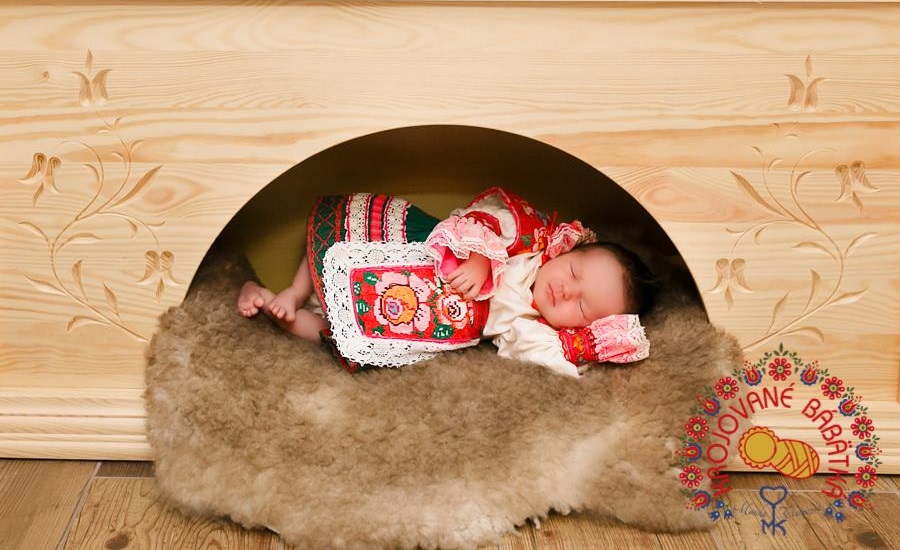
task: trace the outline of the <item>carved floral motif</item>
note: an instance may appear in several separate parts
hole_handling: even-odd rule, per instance
[[[163,250],[155,230],[165,222],[148,223],[129,213],[123,207],[140,195],[150,184],[161,167],[156,165],[134,181],[132,173],[134,151],[143,141],[125,141],[119,131],[120,117],[110,123],[94,108],[95,114],[104,125],[97,134],[109,134],[115,137],[122,150],[111,153],[124,165],[125,175],[119,183],[107,181],[104,161],[92,146],[82,141],[66,140],[59,145],[73,144],[89,152],[94,161],[82,165],[94,175],[96,190],[88,202],[67,221],[59,231],[53,234],[28,221],[22,221],[18,224],[41,238],[47,248],[50,277],[25,275],[29,282],[41,292],[67,297],[84,308],[87,314],[73,316],[67,323],[67,332],[88,324],[99,324],[121,330],[139,341],[147,341],[146,337],[125,324],[121,316],[118,295],[107,281],[99,281],[106,303],[96,304],[86,292],[85,262],[79,258],[69,267],[60,265],[61,251],[69,246],[103,242],[107,238],[84,228],[89,221],[104,217],[112,217],[123,221],[129,227],[132,240],[141,230],[152,238],[155,249],[145,252],[146,270],[138,284],[155,284],[155,297],[158,302],[164,293],[166,284],[182,285],[173,275],[174,255],[171,251]],[[62,163],[59,157],[39,152],[34,154],[31,168],[19,183],[36,187],[32,200],[33,207],[37,208],[40,197],[48,190],[57,193],[62,193],[57,183],[57,173]],[[84,72],[72,72],[80,81],[79,104],[86,107],[103,105],[109,100],[106,83],[110,70],[106,69],[93,73],[93,54],[88,50]],[[103,191],[111,186],[116,190],[104,200]]]
[[[792,249],[799,253],[830,257],[836,267],[837,276],[825,283],[818,270],[810,268],[810,281],[804,297],[802,292],[788,291],[773,305],[769,326],[762,335],[743,348],[748,350],[776,336],[803,335],[825,342],[825,337],[821,330],[807,323],[812,316],[826,308],[856,302],[867,292],[868,288],[846,289],[844,279],[850,254],[859,246],[878,235],[874,232],[864,232],[855,236],[846,244],[839,243],[810,213],[808,206],[801,202],[798,192],[801,184],[812,172],[801,168],[802,163],[810,156],[826,150],[820,149],[807,152],[794,163],[787,183],[790,201],[779,200],[770,188],[771,171],[785,159],[765,153],[758,147],[751,147],[760,156],[760,174],[761,186],[755,186],[743,175],[735,171],[731,172],[736,183],[752,200],[754,204],[770,213],[770,219],[742,230],[725,229],[737,236],[731,248],[732,253],[747,235],[752,234],[754,242],[758,245],[760,236],[770,227],[781,224],[804,228],[810,235],[810,239],[793,244]],[[878,190],[867,178],[864,161],[855,160],[847,164],[841,164],[834,169],[840,192],[835,202],[851,198],[862,216],[863,206],[858,193],[872,193]],[[746,261],[742,258],[719,258],[715,265],[717,280],[709,292],[722,293],[730,310],[734,301],[731,288],[751,294],[754,290],[744,277]],[[788,300],[804,300],[803,310],[795,316],[784,319],[782,315]],[[791,133],[782,136],[782,127],[776,123],[778,138],[797,139],[797,134]]]

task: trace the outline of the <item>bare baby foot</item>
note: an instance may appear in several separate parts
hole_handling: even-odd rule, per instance
[[[242,287],[239,294],[237,304],[239,313],[245,317],[252,317],[256,315],[266,302],[266,293],[273,294],[253,281],[247,281]]]
[[[288,287],[280,292],[271,300],[266,303],[266,308],[274,319],[288,323],[293,323],[296,318],[296,312],[305,302],[307,297],[303,295],[293,287]]]

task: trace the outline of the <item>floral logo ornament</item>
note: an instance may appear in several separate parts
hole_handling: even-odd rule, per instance
[[[805,322],[811,317],[827,308],[857,302],[869,288],[843,289],[851,253],[867,241],[879,235],[874,232],[866,232],[856,235],[847,243],[842,243],[811,215],[809,207],[800,200],[799,188],[812,172],[800,168],[807,158],[826,149],[810,150],[792,164],[785,186],[789,193],[789,201],[775,195],[770,184],[773,170],[786,159],[765,153],[759,147],[751,147],[760,158],[760,181],[754,185],[746,176],[735,171],[731,173],[737,185],[752,201],[769,215],[769,219],[744,229],[725,229],[729,233],[736,236],[731,248],[732,253],[748,235],[752,235],[754,243],[758,245],[765,232],[773,226],[791,226],[807,233],[810,237],[792,245],[793,252],[830,258],[836,266],[836,276],[827,283],[816,269],[809,268],[809,285],[804,297],[789,289],[773,306],[768,327],[761,336],[744,346],[744,351],[749,350],[776,336],[804,336],[824,343],[826,337],[819,328]],[[715,263],[716,283],[707,292],[724,294],[726,304],[730,312],[735,299],[733,291],[745,293],[753,292],[746,273],[747,263],[741,258],[734,259],[720,258]],[[838,200],[851,198],[862,214],[862,204],[856,192],[874,192],[879,190],[866,178],[864,161],[856,160],[848,164],[841,164],[835,168],[840,188]],[[785,319],[783,314],[789,301],[798,301],[804,306],[798,315]],[[783,136],[781,125],[775,124],[778,139],[796,139],[798,134],[790,133]],[[815,86],[811,82],[807,88]]]
[[[736,380],[730,377],[724,377],[719,380],[716,385],[716,395],[725,400],[733,399],[737,393],[739,386]]]
[[[690,489],[699,486],[704,477],[702,474],[700,469],[693,465],[685,466],[679,476],[681,481],[684,486]]]
[[[65,140],[60,145],[73,144],[86,151],[93,161],[81,165],[93,176],[95,190],[91,198],[75,212],[59,231],[52,233],[29,221],[20,221],[19,225],[41,239],[47,248],[50,277],[26,275],[26,279],[39,291],[68,298],[84,308],[88,314],[74,316],[68,321],[67,332],[89,324],[98,324],[121,330],[139,341],[147,341],[146,337],[128,326],[122,318],[118,294],[105,280],[99,283],[105,303],[98,303],[87,291],[89,287],[84,259],[78,259],[70,266],[61,266],[61,253],[66,247],[104,242],[109,239],[87,228],[92,221],[101,218],[111,218],[122,221],[130,230],[132,240],[141,232],[146,233],[153,241],[155,250],[161,249],[156,231],[164,222],[152,223],[144,221],[129,213],[125,207],[148,188],[161,166],[154,167],[132,181],[133,155],[141,140],[127,142],[120,133],[120,117],[109,123],[95,108],[94,113],[104,125],[97,133],[113,135],[122,150],[111,153],[124,164],[126,175],[119,183],[107,181],[105,163],[95,148],[81,141]],[[39,152],[33,155],[31,167],[19,183],[30,186],[37,186],[32,198],[32,206],[37,208],[39,199],[47,189],[62,194],[58,173],[63,163],[58,155]],[[84,72],[74,72],[81,84],[78,96],[79,105],[93,107],[106,104],[109,98],[106,87],[109,69],[105,69],[93,74],[93,54],[88,50]],[[182,285],[173,275],[174,255],[171,251],[148,251],[145,255],[147,270],[139,284],[150,283],[157,274],[155,298],[159,301],[167,285]]]
[[[791,364],[784,358],[778,357],[769,364],[769,376],[778,381],[784,381],[791,373]]]
[[[828,491],[820,491],[831,498],[822,507],[824,515],[841,523],[850,511],[861,511],[869,508],[882,452],[874,423],[866,414],[867,409],[859,396],[838,377],[832,375],[816,361],[804,362],[799,355],[780,344],[778,348],[763,353],[755,362],[745,361],[744,366],[725,376],[696,396],[696,403],[683,427],[680,446],[674,453],[674,460],[679,468],[678,478],[689,509],[705,511],[711,520],[730,519],[734,516],[726,495],[730,489],[723,484],[719,469],[727,457],[722,455],[721,443],[724,430],[733,425],[734,429],[724,433],[733,434],[739,425],[725,417],[738,415],[754,406],[763,407],[766,400],[777,402],[778,388],[792,385],[798,379],[808,386],[820,386],[826,402],[818,402],[816,411],[822,413],[823,420],[847,418],[843,433],[852,433],[857,442],[843,440],[837,434],[828,444],[831,463],[838,463],[834,455],[846,453],[848,471],[837,481],[826,478]],[[819,468],[818,452],[805,442],[780,438],[769,428],[755,425],[742,433],[739,448],[742,459],[750,465],[759,468],[774,468],[785,476],[799,478],[810,477]],[[856,487],[848,487],[846,491],[831,493],[836,486],[845,487],[847,478],[855,481]],[[771,384],[764,389],[758,387],[767,381]],[[850,463],[851,458],[860,462],[857,466]],[[704,466],[701,459],[707,459],[709,464]],[[746,394],[738,391],[746,387]]]
[[[709,431],[709,426],[707,420],[706,420],[700,416],[696,416],[689,418],[684,427],[686,435],[696,441],[702,441],[706,436]]]

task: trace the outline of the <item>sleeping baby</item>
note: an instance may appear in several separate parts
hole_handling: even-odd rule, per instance
[[[639,256],[618,244],[600,241],[578,221],[557,224],[556,215],[548,216],[508,190],[494,187],[478,195],[467,207],[455,210],[442,221],[400,198],[364,193],[319,198],[307,220],[307,251],[290,286],[276,294],[252,281],[245,282],[238,297],[238,311],[247,318],[262,311],[288,332],[304,338],[329,342],[342,364],[352,372],[360,366],[400,366],[431,357],[437,352],[474,345],[488,337],[497,347],[500,356],[536,363],[563,375],[578,377],[589,362],[632,362],[648,357],[649,345],[638,317],[652,307],[656,286],[654,277]]]

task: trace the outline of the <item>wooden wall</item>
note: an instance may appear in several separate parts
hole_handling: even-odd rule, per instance
[[[258,3],[196,1],[164,6],[130,2],[58,2],[39,6],[0,1],[0,313],[0,454],[19,457],[148,458],[141,406],[143,351],[159,313],[180,302],[204,253],[229,220],[265,186],[305,159],[361,136],[416,125],[458,125],[496,130],[547,144],[601,171],[639,201],[668,234],[692,271],[711,319],[738,335],[750,360],[781,343],[853,383],[878,426],[884,452],[882,471],[900,471],[900,353],[898,347],[900,136],[900,5],[893,3],[446,2]],[[381,186],[447,209],[487,174],[502,175],[506,161],[464,173],[446,192],[429,161],[400,174],[396,142],[393,157],[375,152],[358,163],[334,162],[331,182],[381,175]],[[274,285],[290,276],[298,237],[291,221],[267,222],[256,202],[240,216],[245,243]],[[799,438],[808,438],[809,427],[776,415],[761,420]],[[322,191],[298,179],[298,214],[304,198]],[[262,237],[248,234],[255,225],[276,229]]]

